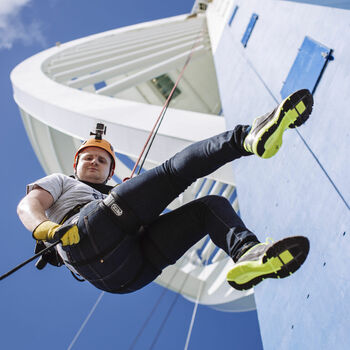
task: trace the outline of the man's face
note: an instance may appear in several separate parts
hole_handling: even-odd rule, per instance
[[[110,175],[111,158],[108,153],[104,150],[100,148],[96,147],[88,147],[79,154],[79,158],[76,170],[77,177],[81,180],[93,183],[103,183],[110,178],[109,173]]]

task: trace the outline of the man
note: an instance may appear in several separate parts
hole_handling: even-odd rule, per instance
[[[193,201],[167,214],[160,215],[166,207],[196,179],[207,175],[226,163],[238,158],[254,154],[264,158],[271,158],[282,145],[282,134],[286,129],[299,126],[305,122],[312,110],[313,100],[309,90],[299,90],[288,97],[270,113],[255,119],[251,127],[238,125],[235,129],[193,144],[158,166],[113,188],[104,184],[114,175],[115,155],[110,143],[101,139],[88,139],[77,151],[74,163],[75,179],[61,174],[50,175],[27,186],[27,194],[18,205],[18,215],[27,229],[33,232],[33,237],[40,242],[61,240],[62,244],[57,246],[60,261],[98,288],[113,293],[128,293],[140,289],[155,279],[165,267],[176,262],[188,249],[208,233],[215,244],[226,252],[236,264],[226,277],[231,286],[239,290],[246,290],[267,278],[282,278],[291,274],[299,268],[306,258],[310,246],[306,237],[289,237],[275,243],[260,243],[258,239],[245,225],[225,198],[218,196],[207,196]]]

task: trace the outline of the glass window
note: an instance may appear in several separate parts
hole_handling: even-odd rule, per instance
[[[166,100],[168,98],[175,84],[172,80],[167,74],[164,74],[159,76],[152,79],[151,82],[156,88],[163,96]],[[177,87],[176,87],[173,94],[172,98],[176,98],[177,96],[181,94],[181,90]]]

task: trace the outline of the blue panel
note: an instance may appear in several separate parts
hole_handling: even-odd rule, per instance
[[[115,182],[119,184],[123,183],[122,182],[122,178],[121,180],[118,176],[114,175],[112,176],[114,177],[112,177]]]
[[[135,162],[127,156],[121,153],[117,153],[116,151],[116,156],[118,160],[124,164],[124,165],[130,169],[130,174],[135,165]],[[135,171],[136,175],[138,173],[140,166],[141,165],[138,165]],[[142,168],[140,173],[142,173],[146,170]],[[140,163],[142,162],[141,160]]]
[[[228,23],[229,26],[231,26],[233,20],[237,12],[238,8],[237,4],[234,9],[230,19]]]
[[[127,167],[131,170],[132,170],[135,164],[130,158],[125,155],[121,153],[118,153],[116,152],[117,159],[119,160]]]
[[[308,88],[313,94],[328,60],[330,59],[332,50],[306,36],[304,40],[297,56],[288,75],[283,87],[280,93],[283,99],[296,90],[303,88]]]
[[[247,45],[247,43],[250,37],[256,22],[258,18],[258,16],[257,14],[253,14],[248,25],[246,30],[243,36],[241,41],[244,47],[248,46]]]
[[[107,84],[103,81],[100,82],[96,83],[95,82],[94,86],[96,90],[98,90],[104,88],[106,85]]]

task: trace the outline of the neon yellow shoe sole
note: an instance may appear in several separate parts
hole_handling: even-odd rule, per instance
[[[262,281],[267,278],[284,278],[294,273],[305,261],[309,251],[309,242],[307,238],[302,236],[296,236],[294,237],[289,237],[279,241],[269,246],[262,256],[258,257],[255,259],[246,259],[245,254],[241,257],[233,268],[227,273],[227,282],[233,287],[238,290],[248,290]],[[251,251],[255,248],[253,247]]]
[[[300,126],[307,120],[312,111],[313,102],[313,98],[310,92],[306,88],[293,93],[280,103],[275,110],[261,117],[256,118],[249,133],[244,141],[244,147],[247,151],[255,154],[262,158],[269,158],[276,154],[282,145],[282,138],[283,134],[286,129]]]

